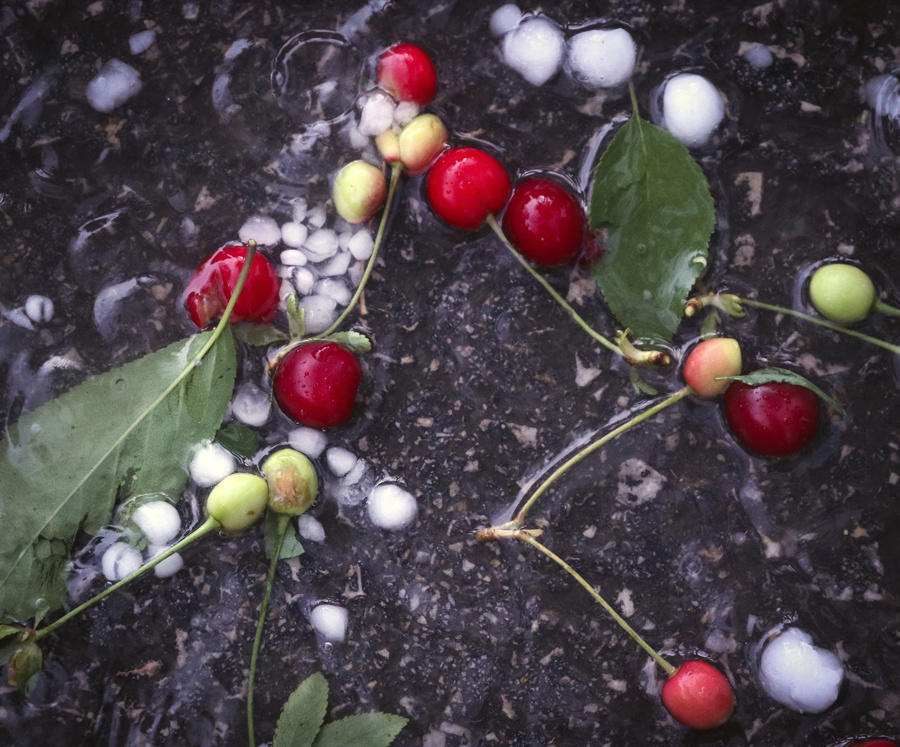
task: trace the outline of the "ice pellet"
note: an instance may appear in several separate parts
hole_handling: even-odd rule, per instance
[[[101,561],[101,567],[104,575],[109,581],[114,582],[121,580],[140,568],[143,563],[141,553],[135,548],[123,542],[116,542],[105,551]]]
[[[412,523],[416,517],[418,509],[416,500],[413,495],[396,484],[382,483],[374,488],[369,495],[367,503],[367,512],[373,523],[385,529],[392,530],[398,530],[406,527]]]
[[[269,418],[271,403],[269,396],[255,385],[248,383],[240,387],[232,403],[232,412],[237,419],[248,425],[256,427],[263,425]]]
[[[377,91],[367,97],[362,105],[359,127],[360,133],[373,137],[379,135],[389,129],[393,123],[395,103],[388,94]]]
[[[764,69],[770,66],[775,61],[772,53],[765,44],[755,43],[747,47],[742,53],[749,64],[758,69]]]
[[[315,228],[321,228],[325,223],[327,219],[325,208],[320,205],[318,205],[307,212],[306,219],[309,225]]]
[[[331,642],[342,642],[346,636],[348,621],[348,611],[344,608],[334,604],[320,603],[310,611],[310,622],[320,637]]]
[[[298,517],[298,532],[300,536],[307,540],[314,542],[323,542],[326,536],[323,525],[315,518],[307,514],[303,514]]]
[[[334,299],[321,295],[309,295],[299,300],[299,307],[305,311],[306,333],[315,335],[325,331],[336,318],[336,303]]]
[[[338,238],[335,232],[329,229],[322,228],[313,232],[309,235],[304,243],[304,249],[309,259],[315,262],[320,262],[330,258],[336,254],[338,250]]]
[[[281,252],[280,256],[280,260],[283,265],[294,266],[300,266],[305,265],[308,261],[308,256],[298,249],[289,249]]]
[[[241,241],[245,243],[252,239],[258,244],[264,246],[271,246],[280,242],[282,237],[281,229],[272,217],[256,215],[249,218],[239,230],[238,235]]]
[[[522,17],[522,13],[518,6],[512,3],[508,3],[497,8],[492,14],[490,20],[490,30],[492,34],[499,37],[504,35],[516,28],[519,24]]]
[[[129,47],[132,55],[138,55],[148,50],[155,40],[156,32],[152,28],[144,31],[133,34],[129,39]]]
[[[401,101],[395,108],[393,116],[394,121],[399,127],[403,127],[419,114],[419,107],[415,102],[409,101]]]
[[[117,59],[112,59],[103,66],[97,74],[88,84],[86,88],[86,96],[91,106],[98,111],[110,112],[141,91],[142,86],[140,75],[136,69]]]
[[[725,110],[725,101],[716,87],[708,80],[702,76],[690,73],[684,73],[673,76],[666,82],[663,94],[663,116],[666,129],[690,148],[704,144],[723,119]]]
[[[302,296],[309,294],[312,290],[316,281],[316,276],[309,268],[303,267],[298,267],[293,274],[293,281],[298,294]]]
[[[33,322],[46,322],[52,319],[54,312],[54,305],[52,300],[46,296],[38,295],[31,295],[26,300],[24,308],[26,314]]]
[[[370,231],[366,229],[362,229],[353,234],[348,244],[348,250],[355,259],[364,261],[369,259],[374,248],[374,239]]]
[[[346,306],[353,294],[343,281],[332,277],[328,277],[319,281],[315,287],[316,293],[327,296],[334,299],[339,306]]]
[[[293,221],[298,223],[304,220],[307,214],[308,207],[307,206],[307,201],[303,198],[296,198],[291,201],[292,215]]]
[[[557,25],[542,17],[527,20],[508,33],[503,39],[502,50],[506,64],[518,72],[531,84],[537,86],[543,85],[557,73],[563,60],[565,45],[563,33]]]
[[[567,47],[567,69],[576,80],[591,88],[608,88],[620,85],[628,81],[632,74],[636,59],[636,45],[629,32],[621,28],[593,29],[576,34],[569,41]]]
[[[330,277],[344,275],[348,270],[352,258],[349,252],[340,252],[333,257],[319,268],[319,272],[321,276]]]
[[[189,469],[191,477],[196,484],[201,487],[210,487],[215,485],[227,476],[234,472],[236,468],[235,457],[219,443],[206,441],[197,448],[191,461]]]
[[[318,458],[324,450],[327,444],[327,437],[323,431],[304,426],[301,426],[291,431],[288,435],[288,441],[291,447],[304,454],[314,460]]]
[[[155,575],[160,578],[167,578],[173,576],[183,567],[184,563],[183,558],[180,553],[176,552],[164,560],[157,564],[154,568]],[[170,549],[165,546],[157,547],[152,545],[149,549],[150,556],[149,561]]]
[[[301,247],[305,242],[308,235],[308,230],[306,226],[301,223],[291,221],[281,225],[281,237],[284,244],[295,249]]]
[[[181,529],[181,518],[176,508],[166,501],[152,501],[138,507],[132,515],[132,519],[146,536],[150,543],[154,545],[165,545],[173,540],[179,533]]]
[[[326,462],[331,472],[338,477],[342,477],[351,471],[359,459],[353,453],[348,450],[341,447],[331,447],[326,454]]]

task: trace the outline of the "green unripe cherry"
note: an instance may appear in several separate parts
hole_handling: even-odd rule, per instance
[[[206,509],[208,515],[220,523],[223,529],[229,532],[239,533],[245,530],[262,517],[267,505],[268,489],[266,481],[260,476],[247,473],[235,473],[226,477],[215,486],[207,498]]]
[[[828,319],[839,324],[852,324],[862,321],[871,313],[877,299],[876,290],[869,276],[856,266],[843,263],[831,263],[818,268],[812,275],[809,287],[810,298],[817,311]]]
[[[268,504],[270,509],[281,514],[298,515],[304,513],[315,501],[319,489],[315,469],[307,457],[294,449],[286,448],[276,452],[266,459],[262,466],[262,470],[268,485]]]

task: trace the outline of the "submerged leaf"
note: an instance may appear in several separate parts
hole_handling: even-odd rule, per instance
[[[277,723],[273,747],[310,747],[319,731],[326,715],[329,686],[322,673],[315,673],[302,682],[288,698]]]
[[[0,483],[3,493],[0,516],[5,528],[0,535],[0,619],[29,619],[40,609],[59,607],[66,599],[65,569],[75,536],[80,529],[93,534],[108,523],[115,502],[153,491],[179,494],[187,480],[186,463],[190,446],[215,435],[232,395],[235,375],[235,354],[232,334],[223,334],[195,370],[159,403],[153,404],[192,363],[213,333],[208,332],[183,340],[137,360],[94,377],[24,416],[7,430],[5,448],[0,455]]]
[[[590,228],[607,228],[607,250],[591,267],[607,303],[620,324],[631,329],[636,338],[657,342],[670,342],[681,320],[686,299],[696,280],[706,267],[709,240],[715,224],[715,211],[707,180],[685,146],[667,131],[642,119],[635,109],[633,116],[618,132],[599,161],[593,185],[590,213]]]

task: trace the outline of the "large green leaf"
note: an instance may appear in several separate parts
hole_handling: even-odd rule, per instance
[[[705,176],[684,145],[668,132],[640,118],[636,106],[633,116],[616,134],[599,162],[593,185],[590,214],[590,228],[607,227],[607,250],[591,269],[612,312],[623,327],[628,328],[636,339],[644,338],[651,342],[670,341],[681,319],[688,293],[707,264],[708,243],[715,224],[714,205]]]
[[[278,720],[274,738],[273,747],[311,747],[322,725],[326,713],[329,688],[327,682],[321,673],[315,673],[302,682],[289,697]]]
[[[356,747],[387,747],[408,722],[405,717],[378,712],[347,716],[337,721],[324,725],[313,747],[345,747],[349,745]]]
[[[94,533],[108,523],[115,502],[146,492],[179,493],[185,484],[189,446],[214,436],[233,392],[235,373],[235,350],[231,333],[222,334],[200,363],[176,388],[154,406],[160,397],[192,363],[213,333],[197,335],[92,378],[22,417],[8,430],[4,453],[0,454],[0,521],[5,529],[0,534],[0,619],[28,620],[41,608],[59,606],[66,600],[65,567],[78,529]]]

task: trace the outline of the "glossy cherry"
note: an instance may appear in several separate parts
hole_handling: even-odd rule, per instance
[[[887,739],[878,738],[874,739],[867,739],[865,740],[852,742],[849,747],[898,747],[896,743]]]
[[[564,263],[573,259],[584,241],[587,222],[582,206],[572,193],[556,180],[546,177],[536,176],[524,180],[515,187],[504,212],[503,229],[510,241],[521,254],[536,265],[551,266]]]
[[[354,354],[337,343],[328,341],[318,341],[301,345],[288,353],[279,364],[273,379],[273,388],[276,400],[283,411],[296,422],[310,427],[323,429],[341,425],[349,421],[352,416],[361,379],[361,367]]]
[[[753,451],[765,456],[784,457],[798,453],[812,441],[818,426],[820,414],[819,397],[806,387],[785,382],[772,382],[755,386],[751,386],[736,380],[727,390],[725,396],[725,412],[728,422],[739,441]]]
[[[232,294],[247,253],[247,248],[242,245],[229,245],[215,251],[204,260],[187,283],[185,297],[185,307],[192,320],[198,327],[205,328],[210,321],[220,318]],[[232,322],[245,321],[266,324],[273,322],[278,310],[280,282],[273,265],[258,251],[254,256],[248,277],[230,317]]]
[[[430,102],[436,93],[438,82],[436,69],[429,55],[419,47],[410,43],[401,43],[388,48],[380,57],[377,66],[377,78],[379,85],[400,101],[410,101],[422,106]]]
[[[472,231],[481,226],[489,215],[502,209],[510,195],[511,183],[508,173],[496,158],[481,150],[469,147],[457,147],[445,151],[432,166],[428,173],[426,181],[426,192],[429,203],[438,216],[453,226]]]
[[[676,720],[693,729],[711,729],[724,724],[732,715],[734,708],[734,696],[730,685],[722,673],[709,663],[699,660],[694,660],[683,663],[664,684],[661,691],[661,698],[666,709]]]

